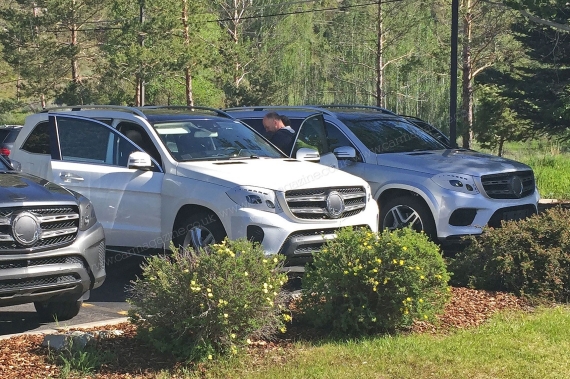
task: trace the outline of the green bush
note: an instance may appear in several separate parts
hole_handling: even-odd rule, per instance
[[[570,211],[557,207],[524,220],[504,222],[501,228],[485,228],[481,236],[467,238],[468,246],[449,262],[449,270],[453,272],[453,284],[481,289],[511,292],[519,296],[526,295],[554,300],[566,301],[570,293]]]
[[[290,316],[281,314],[279,300],[281,286],[286,282],[287,278],[279,269],[282,265],[282,258],[278,256],[266,256],[259,244],[253,244],[245,240],[227,241],[209,247],[208,253],[196,254],[174,251],[171,256],[151,256],[143,267],[143,277],[136,280],[133,284],[129,301],[132,307],[129,313],[131,321],[137,325],[138,335],[161,351],[169,353],[186,360],[200,360],[221,354],[234,353],[251,338],[269,338],[280,330],[284,332],[284,321]]]
[[[449,300],[448,274],[438,246],[429,240],[425,234],[406,229],[376,234],[364,229],[353,230],[349,228],[338,231],[338,238],[327,242],[322,250],[314,254],[312,265],[308,265],[302,283],[303,293],[300,304],[304,319],[318,327],[327,328],[337,335],[363,335],[372,333],[389,331],[408,326],[416,319],[433,320],[435,315],[442,311],[445,304]]]

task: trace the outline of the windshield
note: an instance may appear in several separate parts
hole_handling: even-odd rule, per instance
[[[174,158],[178,161],[211,160],[266,157],[271,158],[283,158],[284,156],[261,136],[240,122],[232,120],[193,119],[193,120],[159,123],[153,125],[162,140]]]
[[[394,119],[358,119],[356,120],[342,120],[348,127],[360,140],[368,149],[377,154],[386,153],[406,152],[432,150],[439,150],[447,148],[430,135],[417,127],[405,121]]]

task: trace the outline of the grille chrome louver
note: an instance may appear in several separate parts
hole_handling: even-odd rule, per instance
[[[490,198],[499,199],[513,199],[522,198],[531,195],[535,192],[535,178],[532,170],[512,172],[498,174],[484,175],[481,177],[481,181],[484,191]]]
[[[362,187],[339,187],[337,188],[324,188],[300,190],[290,190],[285,193],[286,201],[287,205],[292,213],[297,217],[303,219],[332,219],[348,217],[359,213],[365,209],[366,203],[366,190]],[[338,201],[341,199],[341,209],[337,209],[338,206],[332,207],[330,200],[332,196]]]
[[[64,207],[41,207],[36,206],[32,207],[24,207],[0,208],[0,253],[4,253],[16,251],[34,251],[57,247],[65,246],[71,244],[77,236],[79,225],[79,212],[78,207],[74,206]],[[18,241],[14,234],[13,227],[13,220],[23,213],[31,214],[36,219],[39,226],[37,241],[29,245],[25,245]]]

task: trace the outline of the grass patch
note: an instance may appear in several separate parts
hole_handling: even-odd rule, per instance
[[[441,379],[464,378],[534,378],[541,379],[566,377],[570,361],[570,309],[566,307],[540,309],[531,314],[511,312],[496,315],[490,322],[479,328],[461,331],[448,335],[417,335],[378,337],[365,340],[334,341],[317,344],[297,343],[291,351],[270,350],[266,355],[256,355],[257,359],[239,357],[222,363],[217,362],[198,374],[185,372],[183,376],[187,378],[267,378],[286,377],[290,379],[323,378],[437,378]],[[159,377],[170,378],[166,375]]]
[[[568,144],[554,141],[542,140],[523,142],[511,142],[505,145],[504,158],[513,159],[529,165],[534,171],[537,185],[541,198],[550,199],[570,199],[570,156]],[[493,154],[496,153],[474,146],[476,150]]]

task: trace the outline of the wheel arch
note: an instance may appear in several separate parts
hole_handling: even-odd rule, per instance
[[[181,207],[178,211],[174,220],[172,228],[172,241],[178,236],[179,229],[184,229],[183,223],[186,218],[193,214],[201,212],[207,212],[212,213],[219,219],[227,235],[227,229],[223,219],[213,210],[205,206],[194,204],[186,204]]]

